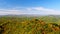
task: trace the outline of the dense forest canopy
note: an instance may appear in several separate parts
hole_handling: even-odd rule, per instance
[[[42,16],[38,17],[34,16],[33,18],[33,16],[31,17],[23,16],[25,17],[21,16],[1,16],[0,19],[0,34],[60,34],[60,17],[54,16]]]

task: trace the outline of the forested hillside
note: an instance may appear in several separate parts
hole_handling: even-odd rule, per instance
[[[20,17],[12,16],[4,16],[0,17],[0,34],[60,34],[60,17],[52,16],[46,16],[34,17],[25,17],[27,16],[23,17],[19,16]]]

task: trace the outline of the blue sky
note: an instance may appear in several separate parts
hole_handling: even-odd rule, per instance
[[[45,15],[45,14],[49,15],[53,14],[51,15],[60,15],[60,0],[0,0],[0,15],[13,14],[18,14],[16,15],[23,14],[38,14]]]

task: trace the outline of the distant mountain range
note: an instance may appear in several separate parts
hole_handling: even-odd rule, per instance
[[[60,17],[60,15],[46,15],[34,14],[21,14],[19,15],[10,14],[6,15],[0,15],[1,16],[23,16],[32,17],[36,17],[45,16],[49,16]]]

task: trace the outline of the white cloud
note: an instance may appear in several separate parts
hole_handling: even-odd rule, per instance
[[[12,10],[0,9],[0,15],[4,15],[11,14],[17,14],[15,15],[23,14],[23,12],[19,10]]]
[[[29,8],[26,10],[33,11],[37,11],[38,13],[38,10],[41,14],[42,11],[42,14],[49,14],[56,15],[60,15],[60,11],[58,10],[50,9],[42,7],[31,7],[33,8]]]
[[[27,8],[27,10],[32,10],[43,11],[56,11],[52,9],[48,9],[41,7],[33,7],[31,8]]]
[[[41,14],[46,15],[44,14],[51,15],[49,14],[54,15],[60,15],[60,11],[52,9],[50,9],[42,7],[29,7],[25,8],[24,6],[24,8],[20,7],[19,9],[17,8],[12,9],[14,8],[11,9],[0,9],[0,15],[13,14],[19,15],[20,14]],[[21,8],[22,8],[22,9],[21,10]],[[17,9],[18,9],[18,10],[17,11]]]

